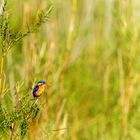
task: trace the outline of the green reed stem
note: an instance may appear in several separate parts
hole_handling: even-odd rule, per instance
[[[4,60],[4,56],[2,56],[1,61],[0,76],[0,96],[1,98],[3,84],[3,72]]]

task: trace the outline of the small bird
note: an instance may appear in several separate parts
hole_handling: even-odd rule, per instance
[[[45,88],[46,84],[47,85],[45,81],[44,80],[40,80],[34,88],[32,93],[33,95],[33,97],[37,97],[41,96],[42,93]]]

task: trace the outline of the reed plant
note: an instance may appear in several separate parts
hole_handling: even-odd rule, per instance
[[[39,110],[39,106],[36,102],[36,99],[31,99],[32,96],[29,96],[28,92],[33,92],[30,90],[22,91],[22,89],[26,87],[24,87],[24,81],[15,83],[13,65],[13,61],[10,53],[11,49],[14,49],[14,47],[19,47],[17,44],[22,41],[24,37],[28,37],[33,33],[38,31],[41,25],[45,23],[49,19],[50,13],[52,9],[52,6],[49,6],[47,10],[46,9],[38,10],[34,16],[33,21],[29,23],[27,23],[27,26],[23,29],[13,28],[10,23],[11,17],[10,18],[10,14],[7,4],[8,6],[8,2],[7,0],[3,0],[1,5],[0,18],[0,35],[1,53],[0,82],[0,101],[1,99],[0,108],[0,123],[1,137],[4,138],[12,140],[13,139],[23,139],[31,123],[33,122],[37,115],[40,109]],[[9,67],[11,71],[6,71]]]

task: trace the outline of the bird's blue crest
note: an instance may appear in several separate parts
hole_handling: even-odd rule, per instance
[[[41,80],[36,84],[43,83],[45,84],[46,82],[43,80]]]

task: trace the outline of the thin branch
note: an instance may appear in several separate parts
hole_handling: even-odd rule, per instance
[[[14,135],[15,123],[16,122],[12,123],[12,126],[10,128],[10,140],[12,140]]]

